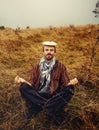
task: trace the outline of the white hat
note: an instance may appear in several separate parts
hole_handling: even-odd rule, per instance
[[[43,45],[52,46],[56,46],[58,44],[56,42],[52,41],[46,41],[42,43]]]

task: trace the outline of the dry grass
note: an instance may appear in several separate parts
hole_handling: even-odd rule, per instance
[[[60,130],[98,130],[99,128],[99,70],[99,25],[94,25],[78,26],[76,27],[72,25],[71,26],[61,27],[57,28],[55,27],[32,29],[33,28],[27,29],[17,29],[15,30],[7,28],[3,30],[0,30],[0,130],[38,130],[42,127],[42,130],[46,129],[43,125],[46,119],[42,121],[42,117],[44,118],[42,113],[34,120],[32,120],[30,124],[26,125],[24,123],[24,116],[26,111],[25,109],[23,100],[21,98],[18,88],[14,83],[14,78],[17,74],[23,77],[28,80],[29,71],[34,63],[39,61],[42,56],[42,47],[41,42],[48,40],[52,40],[58,42],[57,53],[57,58],[66,65],[70,78],[77,77],[79,80],[79,85],[75,89],[75,94],[71,101],[65,109],[67,115],[63,125],[58,128]],[[57,129],[51,124],[51,130]],[[35,128],[35,126],[39,126],[40,128]]]

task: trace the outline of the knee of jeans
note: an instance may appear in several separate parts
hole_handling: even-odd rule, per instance
[[[64,92],[66,89],[66,91],[70,90],[74,91],[74,86],[72,85],[67,85],[69,86],[64,86],[63,88]]]
[[[64,91],[67,95],[67,93],[71,95],[74,95],[74,87],[75,86],[72,85],[64,87]]]
[[[20,93],[21,92],[27,89],[27,84],[26,83],[22,83],[19,88]]]

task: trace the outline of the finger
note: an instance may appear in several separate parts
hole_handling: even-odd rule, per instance
[[[16,76],[15,79],[15,83],[17,83],[20,77],[18,76]]]

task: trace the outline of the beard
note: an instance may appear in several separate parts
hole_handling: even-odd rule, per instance
[[[52,60],[53,59],[53,55],[49,54],[48,54],[45,56],[46,60]]]

